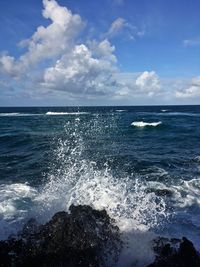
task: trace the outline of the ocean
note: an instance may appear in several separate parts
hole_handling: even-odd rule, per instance
[[[120,106],[118,107],[54,107],[0,108],[0,238],[5,239],[10,235],[17,233],[29,218],[34,217],[41,223],[48,221],[55,212],[68,209],[71,204],[87,204],[96,209],[105,209],[119,227],[127,244],[121,253],[117,266],[128,266],[132,263],[136,266],[144,266],[154,260],[154,254],[152,248],[152,241],[156,236],[177,237],[187,236],[200,250],[200,106]]]

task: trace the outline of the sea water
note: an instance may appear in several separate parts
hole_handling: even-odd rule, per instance
[[[145,266],[153,261],[155,256],[152,247],[152,241],[156,236],[177,237],[187,236],[200,250],[200,106],[173,106],[125,107],[58,107],[16,108],[0,108],[0,238],[4,239],[20,230],[29,218],[35,217],[39,222],[43,223],[50,219],[55,212],[63,210],[67,211],[71,204],[86,204],[100,210],[105,209],[119,227],[125,244],[116,266]]]

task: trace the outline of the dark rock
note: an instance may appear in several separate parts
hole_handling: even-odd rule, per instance
[[[154,250],[157,255],[155,261],[151,264],[147,267],[200,267],[200,256],[196,249],[194,247],[191,241],[190,242],[187,238],[183,237],[182,240],[176,239],[174,239],[160,238],[155,241],[155,245]]]
[[[52,267],[57,266],[62,267],[69,267],[84,266],[82,267],[104,266],[107,259],[114,261],[116,261],[121,248],[121,244],[118,227],[114,225],[114,223],[107,214],[106,211],[97,211],[88,206],[70,206],[70,213],[62,212],[56,213],[49,222],[43,225],[38,225],[36,221],[32,219],[27,223],[17,237],[0,242],[0,266],[25,266]]]

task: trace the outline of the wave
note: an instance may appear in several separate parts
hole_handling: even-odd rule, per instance
[[[19,113],[0,113],[0,116],[19,116],[21,114]]]
[[[195,113],[185,112],[164,112],[166,113],[161,115],[179,116],[193,116],[191,117],[195,116],[193,117],[199,117],[200,115],[199,113]]]
[[[57,148],[54,152],[55,159],[51,170],[47,175],[47,181],[37,189],[27,184],[18,184],[4,185],[0,186],[0,228],[1,238],[6,238],[11,232],[16,233],[23,225],[26,220],[31,217],[35,217],[41,223],[48,221],[55,212],[63,210],[67,212],[71,204],[89,205],[96,209],[100,210],[105,209],[111,218],[115,220],[122,233],[122,238],[126,243],[121,254],[117,267],[132,265],[139,267],[144,266],[153,261],[154,257],[151,242],[154,236],[153,229],[157,228],[167,218],[168,214],[166,210],[165,200],[153,193],[146,193],[146,184],[138,177],[128,177],[124,174],[121,178],[116,178],[106,164],[100,170],[97,166],[96,162],[84,159],[83,157],[85,149],[79,130],[73,128],[75,124],[69,122],[66,130],[68,133],[66,140],[58,140]]]
[[[7,117],[11,117],[14,116],[18,117],[23,116],[41,116],[45,114],[41,114],[35,113],[36,114],[32,113],[0,113],[0,117],[5,117],[3,116]]]
[[[140,121],[134,121],[136,122],[132,122],[131,125],[137,127],[147,127],[145,126],[155,127],[162,124],[162,122],[161,121],[157,122],[150,122],[152,123],[148,122]]]
[[[27,116],[38,116],[53,115],[51,116],[56,115],[54,116],[59,115],[59,116],[66,115],[78,115],[89,114],[89,112],[54,112],[48,111],[50,112],[42,113],[0,113],[0,117],[9,117],[16,116],[14,117]]]
[[[23,220],[27,217],[28,211],[27,206],[28,208],[30,204],[30,200],[31,200],[37,195],[37,191],[33,188],[27,184],[19,183],[16,183],[12,184],[1,184],[0,187],[0,239],[6,239],[10,234],[17,233],[21,227],[20,227]]]
[[[146,194],[146,185],[140,179],[129,177],[125,175],[120,178],[116,178],[106,164],[99,171],[96,162],[82,159],[82,155],[84,151],[84,145],[77,131],[76,140],[76,145],[74,148],[70,140],[60,141],[56,153],[57,168],[51,174],[50,172],[48,181],[37,196],[34,201],[40,209],[41,218],[45,221],[51,217],[56,211],[63,210],[68,210],[71,204],[80,205],[89,205],[98,210],[105,209],[111,218],[114,219],[122,234],[122,238],[126,244],[122,252],[117,267],[124,266],[124,261],[128,267],[132,265],[140,267],[145,266],[154,260],[154,254],[151,247],[152,238],[156,236],[151,230],[158,227],[163,220],[167,218],[168,214],[165,207],[165,200],[153,193]],[[68,156],[64,157],[66,151]]]
[[[167,183],[152,181],[147,182],[146,186],[148,192],[154,192],[156,195],[161,196],[166,199],[166,206],[170,208],[172,212],[171,215],[171,222],[169,230],[170,234],[179,237],[186,235],[192,240],[197,248],[200,249],[199,239],[199,235],[196,234],[199,232],[200,226],[200,201],[199,197],[200,193],[200,178],[194,178],[190,180],[180,180],[175,184]]]
[[[47,115],[60,115],[58,116],[63,115],[78,115],[89,114],[89,112],[52,112],[50,111],[45,114]]]
[[[116,112],[126,112],[128,110],[116,110]]]

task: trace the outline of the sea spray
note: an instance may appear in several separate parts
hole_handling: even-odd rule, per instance
[[[153,230],[162,224],[163,219],[167,219],[166,205],[165,200],[154,193],[147,193],[146,188],[146,182],[142,181],[142,177],[134,174],[128,175],[123,172],[123,166],[119,176],[115,176],[107,161],[99,168],[97,161],[86,158],[85,154],[87,147],[85,140],[90,133],[90,136],[101,137],[102,131],[108,130],[100,124],[105,119],[96,115],[93,120],[83,124],[81,118],[77,117],[67,122],[64,127],[62,137],[54,140],[58,145],[54,150],[49,172],[45,174],[46,182],[37,189],[33,188],[27,184],[24,188],[28,193],[24,196],[24,191],[16,190],[20,192],[18,196],[12,203],[12,210],[8,222],[8,226],[12,225],[12,232],[15,226],[18,230],[29,217],[35,217],[41,223],[48,221],[55,212],[65,210],[67,212],[71,204],[79,205],[77,204],[89,205],[96,209],[100,210],[105,209],[110,217],[114,219],[121,232],[123,243],[123,249],[119,258],[118,266],[124,266],[125,261],[127,267],[132,265],[141,267],[152,261],[154,257],[151,243],[154,236]],[[115,130],[115,124],[113,120],[111,125],[107,124],[108,127]],[[19,209],[19,205],[24,206],[25,204],[26,208]],[[14,189],[8,186],[11,190],[10,198]],[[22,183],[17,188],[23,187]]]
[[[88,160],[83,157],[83,153],[85,149],[80,127],[81,127],[80,120],[77,118],[74,122],[76,125],[73,131],[71,131],[70,122],[66,124],[65,130],[68,134],[68,138],[65,140],[58,139],[58,148],[55,150],[56,158],[47,182],[35,200],[40,208],[40,216],[43,220],[47,220],[56,212],[60,210],[68,210],[71,204],[79,205],[80,204],[89,205],[96,209],[100,210],[105,209],[111,218],[113,218],[120,229],[124,245],[118,264],[118,266],[123,266],[124,260],[126,256],[126,267],[134,263],[134,266],[144,266],[153,260],[154,254],[151,247],[151,243],[154,236],[153,229],[159,226],[162,219],[167,217],[165,201],[161,198],[152,193],[147,194],[145,182],[142,182],[141,177],[135,177],[133,173],[129,178],[126,174],[121,178],[113,176],[112,172],[109,168],[106,161],[103,168],[99,170],[95,161]]]

